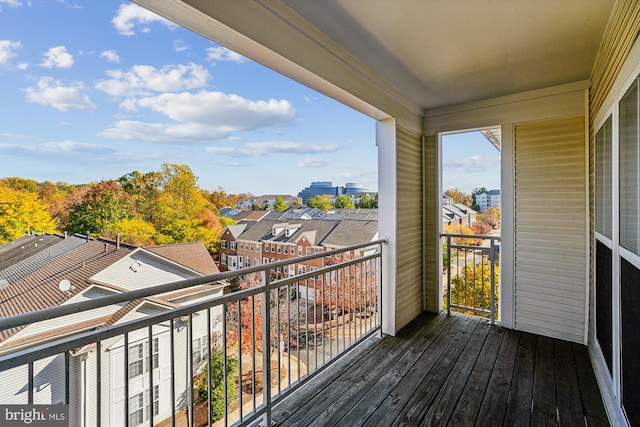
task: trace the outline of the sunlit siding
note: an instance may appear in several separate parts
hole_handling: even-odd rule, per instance
[[[438,185],[437,181],[438,173],[438,160],[437,139],[434,134],[425,138],[425,142],[423,146],[424,154],[424,221],[425,234],[423,243],[424,257],[424,281],[425,285],[424,296],[424,306],[426,310],[433,312],[439,312],[442,306],[439,289],[439,275],[438,268],[441,264],[439,249],[439,238],[438,234],[439,228],[439,206]]]
[[[584,116],[524,123],[515,125],[515,328],[523,330],[577,342],[584,342],[585,331],[587,239],[586,229],[585,134]]]
[[[403,327],[423,310],[423,245],[422,178],[422,164],[421,135],[397,126],[396,142],[397,142],[397,257],[396,331]]]

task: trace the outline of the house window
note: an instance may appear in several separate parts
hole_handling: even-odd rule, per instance
[[[232,250],[236,250],[236,243],[235,241],[231,241],[230,244],[231,251]]]
[[[302,256],[303,252],[303,250],[302,246],[299,246],[298,249],[298,256]]]
[[[286,246],[284,246],[284,254],[287,255],[288,253],[288,247]]]
[[[140,342],[129,347],[129,378],[133,378],[142,374],[149,369],[148,346],[148,342]],[[154,338],[152,342],[153,351],[152,356],[153,369],[158,368],[159,364],[159,345],[158,338]]]
[[[268,258],[264,257],[263,260],[263,264],[267,264],[268,262]]]
[[[282,252],[282,248],[281,245],[278,245],[277,248],[277,252],[280,253]]]
[[[639,163],[640,149],[640,140],[638,136],[639,126],[639,93],[638,80],[637,78],[621,100],[619,107],[619,139],[620,179],[619,183],[620,215],[620,245],[637,255],[640,255],[640,197],[640,167]]]
[[[612,153],[611,149],[612,127],[611,122],[612,118],[611,115],[596,134],[596,171],[595,175],[596,187],[596,231],[610,240],[612,237],[611,225],[612,177]]]
[[[129,398],[129,425],[133,427],[134,426],[142,425],[145,421],[150,419],[150,412],[149,414],[150,406],[148,400],[148,391],[141,392]],[[154,417],[159,414],[159,386],[153,386],[153,400],[152,404]],[[145,400],[147,401],[145,406]]]
[[[129,398],[129,426],[136,426],[140,425],[144,423],[144,393],[142,392],[138,394]]]
[[[306,273],[306,266],[304,265],[299,265],[298,268],[298,274],[302,274]]]
[[[307,255],[311,254],[311,247],[307,247],[306,249],[306,253]]]
[[[192,343],[192,365],[194,366],[194,370],[202,361],[206,361],[207,355],[207,336],[202,336],[204,337],[194,339]]]
[[[225,240],[221,240],[221,247],[222,249],[226,249],[227,247],[227,241]]]
[[[244,246],[242,242],[240,242],[239,245],[239,250],[244,250]]]
[[[243,265],[243,258],[244,257],[240,256],[238,258],[238,265],[241,266]]]
[[[129,347],[129,378],[133,378],[140,375],[144,372],[144,347],[143,343],[139,343]]]
[[[221,253],[221,264],[225,264],[226,266],[227,262],[227,255],[223,253],[222,255]]]

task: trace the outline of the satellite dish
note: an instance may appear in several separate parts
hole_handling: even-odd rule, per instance
[[[59,289],[64,292],[68,292],[71,288],[72,287],[70,281],[66,279],[64,279],[59,282]]]

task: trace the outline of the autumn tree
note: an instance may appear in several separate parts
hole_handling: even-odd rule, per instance
[[[470,207],[474,204],[474,200],[471,195],[465,194],[456,187],[449,189],[444,192],[445,195],[451,198],[454,204],[462,204],[468,207]]]
[[[443,232],[446,234],[471,235],[475,234],[470,227],[458,223],[448,224],[443,225]],[[474,245],[476,240],[472,238],[456,237],[452,237],[452,244],[457,245]]]
[[[72,233],[90,233],[94,235],[103,235],[107,233],[110,227],[121,220],[134,218],[136,214],[134,200],[129,194],[125,192],[117,181],[113,180],[102,181],[92,186],[84,196],[79,204],[75,205],[69,215],[67,226],[68,231]]]
[[[317,195],[307,200],[307,206],[310,207],[316,208],[324,212],[328,211],[332,207],[331,203],[326,199],[328,198],[321,196]]]
[[[354,208],[353,198],[351,196],[343,194],[336,197],[335,202],[335,207],[338,208],[345,208],[347,209]]]
[[[348,266],[325,274],[319,287],[311,285],[316,296],[316,304],[323,306],[339,315],[367,310],[375,307],[377,299],[377,290],[375,286],[374,264],[372,260],[361,263]],[[335,261],[331,259],[326,262],[327,266],[334,265]]]
[[[24,235],[29,231],[53,233],[56,229],[55,222],[36,193],[22,190],[16,190],[12,188],[0,185],[0,244],[9,242],[18,238]]]
[[[285,198],[281,196],[277,196],[272,206],[273,210],[277,212],[283,212],[289,209],[289,204],[286,203]]]
[[[122,242],[140,246],[147,246],[156,244],[157,231],[152,224],[140,218],[125,218],[114,223],[104,232],[104,237],[114,239],[116,234],[120,234]]]
[[[498,228],[500,223],[500,208],[498,207],[487,208],[483,213],[478,214],[476,218],[477,222],[483,223],[494,229]]]
[[[245,298],[236,303],[227,304],[227,312],[228,336],[230,342],[239,345],[243,353],[262,353],[264,336],[263,331],[264,313],[262,313],[262,306],[263,294],[259,293],[251,297]],[[301,304],[292,303],[297,298],[295,286],[269,290],[270,345],[270,353],[279,350],[280,342],[284,342],[287,349],[298,345],[296,328],[298,324],[302,324],[306,318],[306,308]],[[238,278],[237,287],[241,290],[253,288],[261,285],[260,274],[249,274]]]
[[[483,257],[483,260],[477,264],[467,264],[462,271],[451,279],[452,284],[451,289],[451,300],[452,304],[473,308],[491,311],[491,260],[487,257]],[[498,315],[499,287],[499,264],[496,258],[493,274],[494,287],[494,315],[496,319]],[[474,314],[474,312],[468,310],[460,309],[458,310],[469,314]],[[445,307],[446,305],[446,294],[445,296]]]

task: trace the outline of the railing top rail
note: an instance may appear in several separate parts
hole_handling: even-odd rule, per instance
[[[502,236],[486,235],[464,234],[463,234],[441,233],[440,236],[443,237],[467,238],[472,239],[479,239],[500,240]]]
[[[3,330],[97,308],[163,294],[200,285],[222,284],[225,280],[242,275],[271,270],[278,267],[329,256],[357,249],[385,244],[389,241],[384,238],[373,241],[324,252],[247,268],[172,282],[164,284],[103,297],[97,299],[68,304],[32,312],[25,313],[0,319],[0,330]]]

